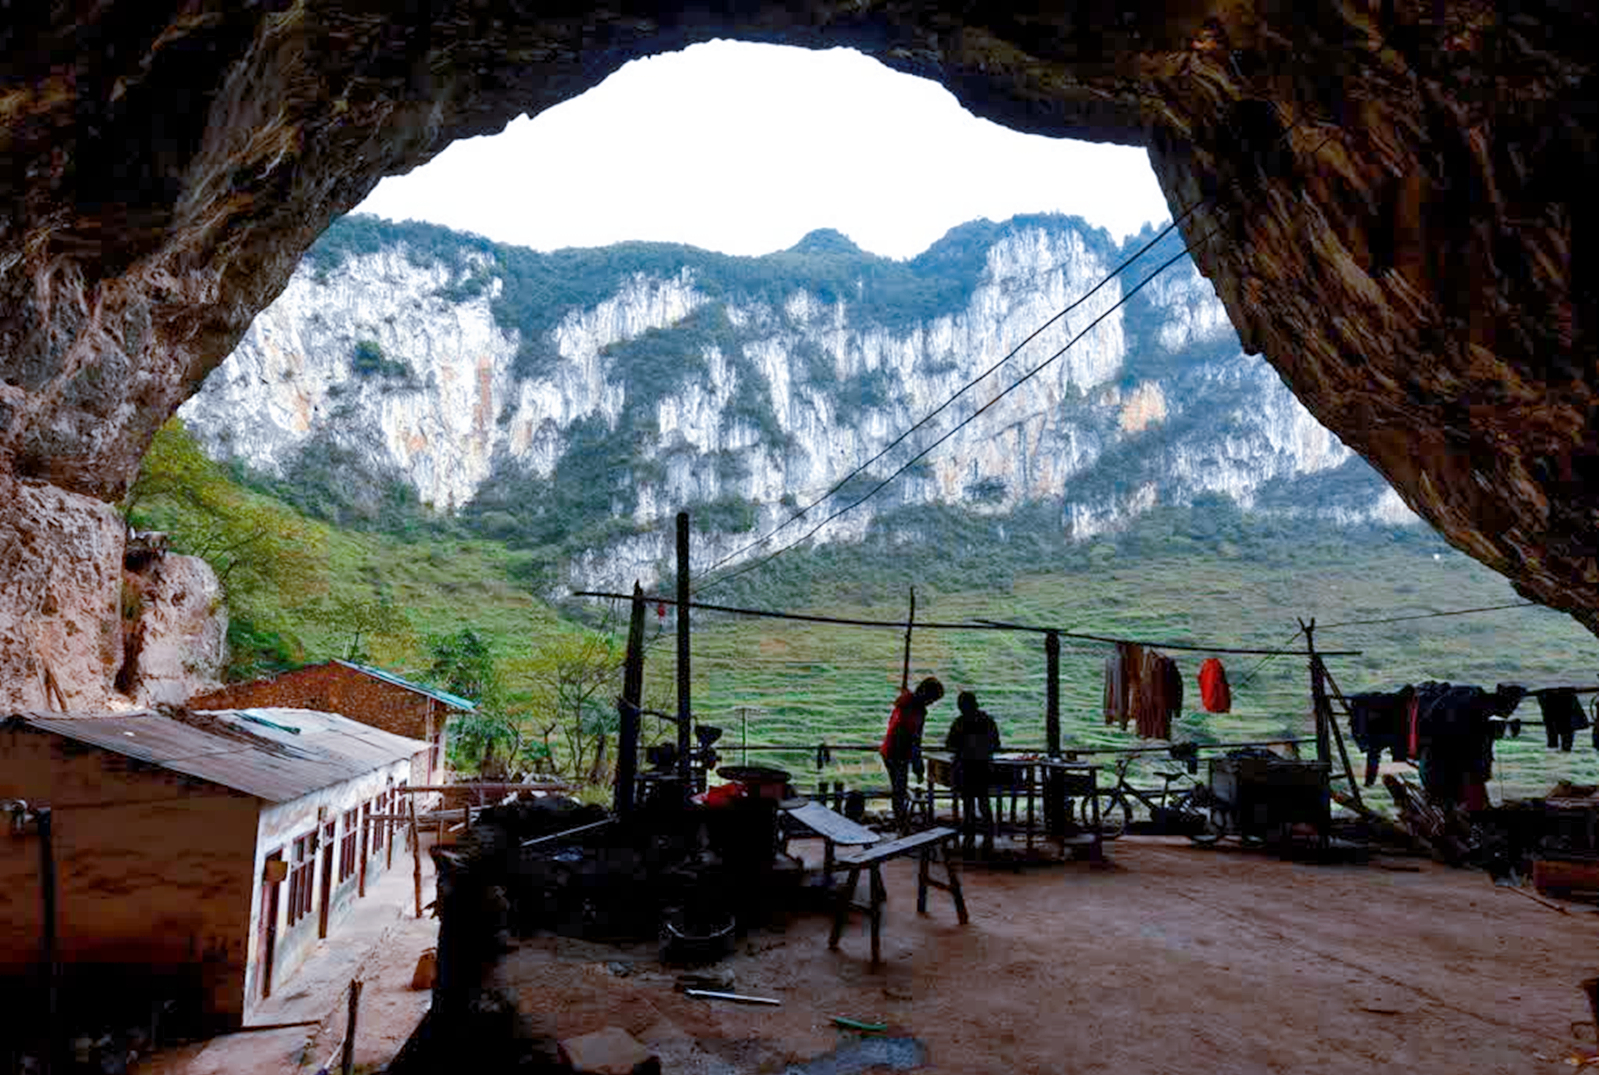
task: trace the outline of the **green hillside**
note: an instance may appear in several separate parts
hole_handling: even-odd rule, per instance
[[[1244,514],[1217,497],[1186,508],[1152,510],[1124,533],[1079,543],[1066,541],[1045,505],[1007,516],[978,516],[950,509],[910,508],[881,517],[861,544],[797,549],[725,583],[714,572],[698,594],[715,603],[873,619],[901,619],[910,586],[917,587],[918,620],[960,623],[979,617],[1136,639],[1245,648],[1298,646],[1296,616],[1328,624],[1514,603],[1510,584],[1421,529],[1340,528],[1312,521]],[[441,531],[412,540],[336,527],[235,482],[172,423],[156,442],[127,509],[136,525],[168,529],[178,550],[204,555],[225,579],[232,613],[233,676],[245,677],[352,653],[404,673],[460,686],[464,672],[440,654],[458,653],[463,630],[484,644],[487,665],[474,674],[490,721],[520,732],[523,748],[550,737],[553,764],[577,771],[595,736],[613,731],[617,665],[627,616],[620,603],[571,600],[557,611],[533,595],[529,553]],[[875,742],[900,679],[900,632],[705,614],[694,622],[692,676],[696,714],[756,743]],[[1591,682],[1599,670],[1593,637],[1561,613],[1529,608],[1318,631],[1320,647],[1362,651],[1329,663],[1344,691],[1391,689],[1423,680],[1537,686]],[[938,674],[951,689],[975,689],[1013,746],[1041,746],[1044,672],[1041,638],[1029,633],[921,630],[913,638],[913,675]],[[1179,737],[1226,742],[1309,734],[1308,679],[1303,658],[1226,658],[1235,688],[1235,713],[1209,716],[1191,710],[1179,725]],[[1098,717],[1105,645],[1068,641],[1062,658],[1065,741],[1080,747],[1137,745]],[[1494,789],[1498,795],[1538,794],[1561,776],[1599,783],[1599,756],[1586,745],[1571,755],[1548,752],[1537,735],[1502,744]],[[656,706],[670,708],[675,675],[671,622],[652,615],[646,689]],[[841,754],[826,776],[881,781],[871,754]],[[817,779],[811,748],[751,757],[790,766],[804,784]],[[456,762],[470,768],[494,731],[468,723]],[[1176,654],[1191,684],[1202,655]],[[947,724],[952,705],[934,710],[930,734]]]

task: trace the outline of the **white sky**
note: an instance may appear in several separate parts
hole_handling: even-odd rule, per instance
[[[837,228],[866,250],[896,258],[914,257],[956,224],[980,217],[1000,221],[1017,213],[1058,211],[1077,214],[1119,237],[1170,217],[1143,150],[1019,134],[971,115],[942,86],[899,74],[851,50],[814,51],[720,40],[627,64],[597,87],[530,120],[519,116],[499,135],[455,142],[428,164],[406,175],[386,178],[356,210],[396,219],[423,220],[542,250],[637,240],[675,241],[732,254],[754,255],[787,248],[816,227]]]

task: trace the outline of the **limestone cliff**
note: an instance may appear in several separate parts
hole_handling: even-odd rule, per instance
[[[639,530],[579,543],[575,584],[594,584],[597,563],[611,582],[631,571],[651,575],[675,510],[711,506],[704,551],[717,556],[788,516],[793,499],[813,501],[1100,282],[1145,236],[1120,245],[1074,218],[1044,216],[964,226],[904,266],[864,254],[835,233],[819,233],[771,258],[727,258],[684,247],[628,247],[567,255],[561,271],[588,279],[586,292],[532,311],[514,307],[535,253],[494,248],[438,228],[352,220],[334,227],[181,414],[212,452],[282,476],[330,444],[374,473],[395,475],[439,511],[522,513],[503,483],[519,476],[545,482],[574,505],[550,536],[565,540],[621,514]],[[1100,532],[1157,503],[1186,503],[1199,493],[1221,493],[1252,509],[1310,511],[1343,520],[1409,517],[1380,479],[1303,408],[1262,360],[1244,355],[1211,287],[1184,258],[1118,307],[1119,300],[1177,247],[1173,240],[1037,336],[1017,356],[866,473],[879,481],[1036,366],[1043,368],[823,538],[858,533],[880,508],[937,501],[997,512],[1027,501],[1059,501],[1061,527],[1078,537]],[[1305,479],[1340,471],[1339,496]],[[580,454],[604,456],[597,471]]]

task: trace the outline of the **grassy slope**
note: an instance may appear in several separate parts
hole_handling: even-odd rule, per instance
[[[918,618],[956,623],[974,617],[1062,626],[1097,634],[1253,648],[1281,647],[1297,629],[1296,615],[1327,623],[1507,603],[1518,600],[1505,580],[1460,554],[1369,546],[1348,548],[1344,558],[1270,570],[1213,555],[1155,559],[1086,572],[1021,576],[1008,592],[918,593]],[[725,726],[732,745],[740,739],[736,706],[751,707],[751,742],[876,741],[898,682],[903,637],[893,631],[707,617],[694,634],[693,664],[696,711]],[[1318,632],[1319,647],[1362,650],[1362,656],[1328,659],[1333,675],[1346,692],[1389,688],[1430,679],[1486,685],[1511,681],[1533,686],[1593,682],[1595,639],[1566,616],[1539,607],[1476,615]],[[1045,663],[1039,636],[1005,633],[924,631],[915,636],[912,677],[938,673],[952,693],[929,720],[929,735],[948,726],[954,689],[971,688],[998,719],[1008,744],[1041,745]],[[1235,689],[1235,711],[1228,715],[1193,715],[1200,655],[1176,654],[1189,685],[1187,713],[1178,735],[1206,735],[1223,740],[1310,734],[1307,663],[1296,656],[1267,661],[1246,685],[1260,658],[1225,657]],[[1105,646],[1067,643],[1062,659],[1062,705],[1066,741],[1079,745],[1138,746],[1131,734],[1104,726],[1099,714]],[[1539,729],[1501,745],[1493,790],[1498,795],[1539,794],[1561,776],[1599,782],[1599,759],[1585,738],[1570,756],[1545,750]],[[672,682],[675,662],[668,621],[666,633],[652,649],[648,675],[657,682]],[[905,607],[835,605],[825,612],[867,618],[900,619]],[[814,763],[800,755],[755,757],[787,765],[808,784],[815,779]],[[846,769],[867,773],[876,768],[868,755]],[[1536,707],[1529,703],[1522,715],[1536,720]]]

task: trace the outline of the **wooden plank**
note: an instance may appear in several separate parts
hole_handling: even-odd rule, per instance
[[[917,850],[927,845],[939,842],[957,835],[956,830],[948,827],[939,827],[902,837],[874,846],[840,854],[839,859],[840,864],[852,867],[885,861]]]
[[[860,845],[877,843],[881,838],[877,833],[835,812],[819,802],[809,801],[802,806],[784,812],[819,835],[837,844]]]
[[[447,785],[409,785],[397,787],[393,790],[404,793],[429,793],[471,791],[508,793],[515,791],[564,791],[572,788],[569,784],[557,782],[525,783],[510,783],[486,782],[484,783],[467,783]]]

